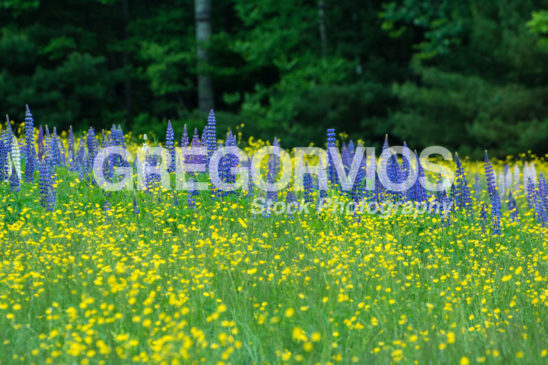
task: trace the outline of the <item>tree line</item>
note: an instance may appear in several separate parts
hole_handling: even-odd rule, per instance
[[[115,123],[137,132],[151,132],[161,138],[168,118],[179,135],[184,125],[201,126],[208,110],[215,107],[219,128],[234,128],[245,122],[245,134],[270,139],[277,135],[284,146],[299,145],[304,140],[324,143],[326,127],[349,133],[349,138],[363,138],[367,145],[379,144],[386,133],[417,148],[437,143],[476,157],[485,148],[501,155],[530,151],[548,153],[548,10],[547,0],[372,0],[367,2],[354,0],[161,0],[4,0],[0,2],[0,110],[21,121],[25,103],[30,105],[39,122],[84,131],[89,125],[106,128]]]

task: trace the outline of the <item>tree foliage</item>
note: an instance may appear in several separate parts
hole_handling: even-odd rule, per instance
[[[348,132],[352,138],[364,138],[369,144],[380,141],[386,132],[417,147],[439,143],[471,153],[485,149],[511,153],[530,149],[547,153],[548,119],[547,101],[548,27],[546,3],[540,0],[481,1],[477,0],[376,0],[365,2],[354,0],[294,1],[284,0],[251,2],[243,0],[212,1],[212,35],[208,44],[209,63],[196,66],[194,2],[189,0],[169,0],[158,2],[147,0],[0,0],[0,53],[0,109],[13,116],[20,115],[24,103],[31,105],[40,122],[81,129],[92,123],[103,128],[119,122],[134,130],[151,129],[163,134],[163,122],[171,117],[177,134],[182,132],[182,123],[204,118],[197,110],[197,76],[200,72],[210,75],[213,85],[216,109],[221,112],[220,125],[228,128],[244,122],[250,133],[266,138],[281,137],[283,145],[297,145],[305,137],[322,143],[325,128],[332,127]]]

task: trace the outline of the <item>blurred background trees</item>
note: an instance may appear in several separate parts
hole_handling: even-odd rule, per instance
[[[373,0],[365,2],[354,0],[163,0],[1,0],[0,5],[0,110],[21,121],[25,103],[30,104],[38,122],[53,124],[63,129],[71,125],[80,130],[92,125],[105,128],[116,122],[137,132],[152,131],[161,136],[168,118],[172,119],[177,133],[182,133],[182,123],[203,123],[207,108],[214,104],[220,128],[232,128],[244,122],[246,134],[270,139],[279,135],[284,146],[299,145],[304,141],[323,142],[326,127],[335,127],[355,138],[364,138],[369,146],[380,142],[387,131],[398,142],[404,140],[416,147],[438,143],[476,156],[485,148],[504,154],[528,151],[548,153],[548,1],[516,0],[487,1],[475,0]]]

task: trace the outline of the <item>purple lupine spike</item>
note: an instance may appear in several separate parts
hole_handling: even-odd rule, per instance
[[[331,186],[335,186],[337,177],[336,176],[336,170],[334,164],[333,159],[330,152],[330,148],[336,148],[336,138],[335,129],[331,128],[327,130],[327,140],[328,158],[329,156],[328,163],[328,174],[329,182]]]
[[[171,122],[172,121],[168,120],[168,124],[166,132],[166,148],[169,154],[168,172],[171,173],[175,172],[175,154],[174,137],[174,133]]]
[[[93,167],[94,160],[98,152],[97,149],[97,141],[95,136],[95,132],[92,126],[91,128],[90,126],[86,139],[88,151],[87,171],[92,171]]]
[[[177,192],[174,192],[173,195],[174,199],[173,200],[173,206],[177,207],[178,205],[179,207],[179,202]]]
[[[50,143],[51,161],[53,167],[59,166],[61,161],[60,152],[59,142],[60,142],[57,134],[56,127],[53,128],[53,133],[50,139]]]
[[[464,169],[460,160],[457,152],[455,155],[457,171],[456,172],[456,191],[455,198],[457,207],[464,208],[470,211],[472,206],[471,199],[470,189],[469,189],[465,174]]]
[[[541,225],[543,227],[545,227],[547,222],[547,211],[542,201],[541,193],[537,188],[534,192],[534,200],[536,216],[538,221]]]
[[[495,183],[495,179],[493,169],[488,157],[486,150],[485,152],[485,174],[487,183],[487,187],[489,195],[491,202],[491,210],[493,222],[493,233],[496,235],[500,234],[500,221],[501,217],[500,200],[497,189]]]
[[[188,147],[189,145],[189,139],[187,130],[187,126],[185,123],[184,127],[183,132],[181,139],[181,147]]]
[[[86,151],[84,146],[83,139],[79,139],[79,145],[76,157],[75,166],[79,174],[81,180],[88,172],[88,162],[86,154]]]
[[[213,154],[217,149],[216,125],[216,120],[215,115],[213,109],[211,109],[208,116],[208,120],[207,124],[208,128],[207,139],[207,145],[206,145],[208,152],[208,163]]]
[[[353,156],[355,152],[355,149],[353,140],[350,140],[348,143],[347,147],[351,155]]]
[[[36,155],[34,144],[34,123],[32,115],[28,105],[26,105],[25,120],[25,146],[24,150],[25,160],[25,181],[29,183],[33,182],[34,178],[35,164],[35,153]]]
[[[416,156],[416,160],[417,164],[418,172],[417,178],[412,189],[413,191],[413,200],[420,203],[426,200],[427,199],[426,194],[425,188],[423,186],[421,182],[421,180],[423,180],[425,175],[423,167],[419,157],[416,151],[415,151],[414,155]]]
[[[0,182],[5,182],[8,178],[7,174],[8,172],[8,152],[4,142],[3,138],[0,138]]]
[[[196,203],[195,196],[199,194],[198,193],[195,189],[193,189],[189,191],[187,195],[187,204],[189,208],[194,208],[196,207]],[[194,179],[190,178],[188,183],[194,185]]]
[[[355,182],[352,188],[352,197],[355,202],[359,202],[364,196],[364,192],[366,187],[366,183],[365,179],[366,175],[366,159],[364,155],[360,166],[357,173]],[[320,189],[320,199],[327,197],[327,192],[323,193]],[[357,147],[363,147],[361,142],[359,142]]]
[[[40,182],[41,202],[42,206],[46,208],[47,211],[53,211],[55,206],[56,196],[56,190],[54,186],[55,180],[51,167],[52,163],[44,160],[40,162],[39,167]]]
[[[9,179],[9,183],[11,190],[15,192],[19,192],[20,188],[20,181],[17,172],[15,168],[13,168],[12,171],[11,175]]]
[[[312,195],[313,193],[313,179],[310,173],[305,173],[304,176],[303,180],[304,190],[304,198],[305,202],[309,203],[313,201]]]

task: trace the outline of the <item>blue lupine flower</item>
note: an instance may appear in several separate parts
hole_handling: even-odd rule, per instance
[[[331,128],[332,129],[327,129],[327,137],[328,159],[328,176],[329,182],[331,186],[335,186],[337,179],[336,170],[334,164],[333,159],[330,153],[329,152],[329,148],[333,147],[336,148],[336,138],[335,129]]]
[[[470,190],[468,186],[465,174],[464,169],[458,156],[458,154],[455,154],[457,171],[456,169],[456,189],[455,196],[456,206],[460,208],[464,208],[470,210],[472,206],[471,201],[471,197]]]
[[[305,173],[304,176],[303,180],[304,190],[304,201],[308,203],[313,201],[312,195],[313,193],[313,178],[311,174],[309,173]]]
[[[500,200],[497,189],[495,183],[495,178],[492,166],[490,162],[486,150],[485,153],[485,174],[487,183],[487,187],[489,195],[491,202],[491,211],[493,222],[493,233],[497,235],[500,234],[501,205]]]
[[[55,206],[56,196],[56,192],[54,186],[54,177],[53,173],[51,169],[51,163],[43,160],[39,164],[40,189],[41,197],[41,205],[46,208],[47,211],[53,211]]]
[[[93,127],[90,127],[86,139],[88,152],[87,171],[92,171],[93,167],[94,160],[98,152],[97,147],[97,142],[95,134]]]
[[[187,127],[185,123],[183,133],[181,139],[181,147],[188,147],[189,145],[189,138],[187,130]]]
[[[7,173],[8,175],[8,151],[4,141],[1,137],[0,140],[0,182],[5,182],[8,178]]]
[[[217,150],[216,124],[216,120],[213,109],[212,108],[209,113],[207,125],[208,129],[207,136],[206,145],[208,153],[208,163],[211,158],[212,154]]]
[[[170,162],[169,160],[168,167],[168,172],[172,173],[175,172],[175,154],[174,137],[174,133],[171,122],[172,121],[168,120],[168,124],[166,132],[166,148],[169,154]]]
[[[13,168],[9,180],[10,187],[12,191],[17,192],[19,191],[20,187],[20,181],[17,172],[15,168]]]
[[[34,123],[32,115],[28,105],[26,105],[25,122],[25,142],[26,142],[24,151],[25,161],[25,182],[32,182],[34,178],[35,164],[35,155],[36,153],[34,147]]]
[[[189,191],[187,195],[187,203],[189,208],[194,208],[196,207],[196,203],[195,196],[198,195],[198,191],[194,189],[193,189]],[[190,178],[189,180],[189,184],[194,184],[194,179]]]
[[[538,189],[534,191],[534,199],[536,216],[538,221],[541,225],[541,226],[545,227],[547,222],[547,211],[542,201],[542,199],[540,191]]]

